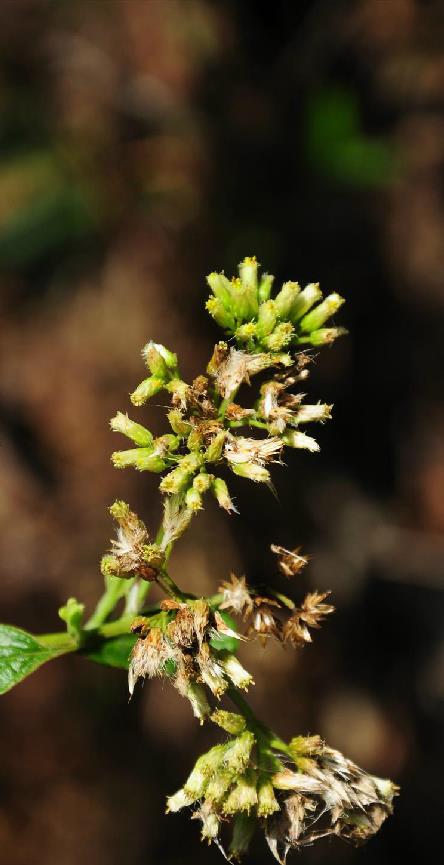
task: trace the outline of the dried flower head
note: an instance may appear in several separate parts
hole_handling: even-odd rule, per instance
[[[307,594],[300,608],[296,609],[292,616],[286,621],[283,627],[282,635],[285,642],[289,642],[296,646],[301,646],[312,641],[309,628],[319,628],[324,617],[334,611],[334,606],[323,602],[330,594],[330,592],[319,593],[315,591]]]
[[[278,566],[280,570],[285,576],[289,578],[296,575],[304,568],[308,561],[308,557],[299,555],[299,547],[292,551],[273,543],[270,548],[273,553],[278,556]]]
[[[218,591],[222,594],[222,601],[219,606],[223,611],[225,609],[243,617],[245,619],[250,615],[253,609],[253,601],[250,593],[248,589],[245,576],[238,577],[232,572],[229,581],[223,581]]]
[[[104,556],[102,560],[102,571],[105,576],[130,577],[137,575],[151,581],[156,578],[156,567],[160,565],[162,558],[161,551],[151,544],[151,561],[149,561],[150,555],[146,555],[149,534],[145,525],[129,507],[125,502],[118,501],[109,509],[117,524],[117,538],[112,540],[110,554]]]
[[[310,751],[311,759],[306,762],[306,772],[294,772],[290,769],[284,769],[273,776],[273,785],[281,792],[277,795],[281,810],[267,821],[266,836],[270,849],[278,862],[284,863],[288,852],[292,848],[297,848],[329,835],[335,835],[358,843],[364,841],[378,830],[381,824],[392,811],[392,802],[399,789],[392,782],[369,775],[339,752],[317,742],[315,749]],[[294,750],[296,759],[299,751],[290,742],[290,751]]]
[[[279,608],[280,604],[273,599],[256,596],[254,599],[254,610],[252,614],[252,619],[248,631],[248,637],[257,637],[264,646],[268,638],[272,637],[278,640],[282,640],[282,628],[280,620],[275,616],[272,607]]]

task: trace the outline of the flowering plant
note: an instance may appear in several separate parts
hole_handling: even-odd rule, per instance
[[[71,597],[58,613],[67,626],[63,633],[34,636],[11,626],[0,626],[0,693],[8,690],[43,663],[66,652],[77,651],[94,661],[127,668],[130,695],[141,678],[164,677],[186,698],[199,722],[210,721],[226,733],[224,740],[199,757],[184,786],[168,798],[167,811],[191,808],[193,818],[200,820],[202,838],[215,843],[230,861],[245,853],[255,827],[261,826],[275,860],[285,862],[288,852],[329,834],[360,842],[374,834],[391,811],[397,788],[392,782],[371,776],[315,736],[299,736],[286,743],[255,717],[244,696],[254,681],[237,657],[240,642],[257,638],[264,646],[270,638],[299,648],[312,641],[312,633],[333,610],[328,593],[311,592],[300,602],[267,588],[268,597],[259,596],[245,578],[232,574],[211,597],[197,598],[175,583],[168,567],[172,549],[210,494],[227,513],[237,512],[222,469],[273,489],[270,467],[280,462],[286,447],[316,452],[319,448],[316,440],[304,431],[307,424],[326,421],[331,415],[330,404],[307,404],[297,387],[309,377],[310,349],[331,343],[345,331],[325,324],[344,302],[336,293],[323,298],[318,284],[311,283],[302,290],[297,282],[286,282],[273,297],[273,276],[260,274],[256,258],[245,258],[239,266],[239,276],[230,280],[221,272],[206,277],[212,293],[205,306],[227,337],[216,344],[205,373],[187,384],[180,376],[177,356],[162,345],[150,341],[142,351],[149,374],[130,396],[137,408],[162,391],[169,395],[168,431],[158,437],[120,411],[111,421],[112,430],[129,438],[132,447],[112,453],[113,465],[162,475],[159,487],[163,500],[163,519],[155,537],[125,502],[117,501],[109,508],[117,527],[116,536],[100,564],[106,588],[91,616],[84,623],[84,605]],[[272,545],[280,571],[291,580],[308,562],[299,551]],[[259,373],[263,373],[253,407],[243,406],[238,391]],[[152,584],[157,584],[166,596],[157,605],[147,603]],[[219,707],[224,696],[233,701],[236,712]]]

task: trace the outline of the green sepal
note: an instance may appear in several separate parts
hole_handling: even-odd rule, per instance
[[[83,603],[78,602],[75,598],[72,597],[67,600],[66,604],[59,609],[58,614],[61,619],[67,624],[67,632],[74,638],[79,639],[81,630],[81,624],[85,607]]]

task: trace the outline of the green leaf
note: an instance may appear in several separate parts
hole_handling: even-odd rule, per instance
[[[29,675],[44,663],[76,648],[75,642],[67,634],[57,634],[40,637],[35,637],[23,630],[12,626],[0,625],[0,694],[5,693]]]
[[[221,634],[221,635],[210,640],[210,646],[218,651],[226,651],[230,653],[235,653],[239,646],[239,640],[233,637],[225,636]],[[225,611],[219,609],[218,612],[221,617],[229,628],[236,632],[237,630],[237,625],[234,619]]]
[[[128,670],[130,654],[138,638],[135,634],[124,634],[119,636],[105,640],[99,645],[92,649],[84,652],[85,656],[92,660],[102,664],[122,669]]]

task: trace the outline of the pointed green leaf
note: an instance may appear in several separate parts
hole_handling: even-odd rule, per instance
[[[67,652],[72,651],[76,648],[75,642],[65,634],[36,637],[21,629],[12,626],[0,625],[0,694],[5,693],[29,675],[44,663]]]

